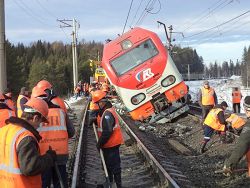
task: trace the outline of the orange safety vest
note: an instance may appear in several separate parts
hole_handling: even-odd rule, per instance
[[[23,95],[19,95],[17,101],[17,117],[21,118],[21,116],[23,112],[20,104],[20,100],[23,98],[27,98],[25,99],[29,100],[29,98]]]
[[[4,126],[5,124],[5,120],[8,119],[13,116],[14,118],[16,116],[14,111],[7,109],[0,109],[0,128]]]
[[[240,91],[233,91],[232,96],[232,102],[235,103],[240,103],[241,99],[242,96]]]
[[[223,111],[223,110],[219,108],[214,108],[216,109],[211,109],[206,118],[204,122],[204,124],[205,124],[214,129],[214,130],[221,131],[225,131],[225,125],[220,123],[218,119],[218,113],[222,111]]]
[[[13,101],[10,99],[6,99],[5,102],[8,106],[10,108],[14,111],[15,110],[15,106]]]
[[[111,112],[115,119],[115,126],[113,127],[113,131],[108,141],[104,144],[103,148],[110,148],[124,143],[124,142],[119,122],[118,117],[116,113],[114,108],[112,107],[113,108],[106,109],[103,114],[107,111]],[[102,122],[103,116],[100,118],[98,118],[98,137],[100,138],[102,134]]]
[[[231,123],[232,124],[232,128],[236,128],[235,129],[241,128],[244,124],[245,126],[246,121],[247,120],[245,120],[239,116],[235,114],[231,114],[229,118],[226,119],[226,121]]]
[[[27,176],[23,175],[20,169],[17,152],[18,145],[25,137],[30,136],[36,139],[33,134],[24,128],[16,125],[14,124],[9,124],[1,128],[0,135],[0,149],[1,147],[0,156],[0,178],[1,188],[36,188],[41,188],[42,186],[41,177],[40,173],[39,175],[31,176]]]
[[[42,138],[39,143],[40,150],[42,155],[46,153],[47,149],[48,151],[50,145],[54,151],[55,150],[57,154],[62,155],[67,155],[68,153],[68,134],[66,124],[66,119],[65,114],[62,109],[58,108],[49,108],[48,117],[49,123],[42,123],[38,129],[39,133],[42,137]]]
[[[210,87],[210,88],[207,89],[203,87],[201,90],[202,96],[202,105],[213,105],[215,104],[214,95],[214,89]]]
[[[64,102],[64,100],[57,96],[57,97],[54,98],[50,101],[54,104],[60,106],[60,107],[65,113],[66,114],[67,114],[67,110],[66,106]]]

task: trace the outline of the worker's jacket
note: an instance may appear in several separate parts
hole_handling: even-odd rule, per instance
[[[49,123],[41,123],[39,128],[37,129],[42,137],[41,141],[39,143],[41,154],[44,154],[49,148],[50,145],[54,151],[55,150],[58,155],[68,155],[68,135],[66,123],[66,116],[62,109],[60,108],[49,108],[48,117]]]
[[[109,111],[113,116],[115,120],[115,125],[106,125],[109,126],[113,126],[113,130],[111,135],[108,140],[102,147],[105,148],[109,148],[114,147],[120,145],[124,142],[123,139],[121,130],[119,122],[118,117],[114,109],[115,108],[110,108],[105,110],[101,118],[98,118],[98,137],[100,138],[102,136],[103,128],[103,119],[106,117],[105,112]]]
[[[1,128],[0,135],[0,146],[1,150],[0,155],[0,187],[3,188],[41,188],[42,184],[41,179],[41,175],[27,176],[23,175],[20,169],[19,161],[18,156],[17,149],[19,144],[24,138],[28,137],[32,137],[37,141],[35,137],[31,132],[24,128],[20,126],[18,126],[14,124],[9,124]]]
[[[91,101],[89,106],[89,110],[91,110],[96,111],[94,110],[99,110],[99,108],[98,104],[93,102],[94,101]]]
[[[22,98],[26,98],[28,102],[29,98],[24,95],[19,95],[17,101],[17,117],[19,117],[20,118],[23,112],[20,102],[20,101]]]
[[[11,110],[15,111],[15,105],[12,99],[10,98],[5,98],[5,102]]]
[[[8,104],[2,103],[0,103],[0,128],[4,126],[5,124],[5,120],[8,119],[13,116],[14,117],[16,116],[14,111],[10,109],[7,105]]]
[[[240,91],[233,91],[232,96],[232,102],[235,103],[240,103],[242,96]]]
[[[214,89],[210,87],[207,89],[203,87],[201,90],[202,98],[202,105],[215,105],[214,93]]]
[[[225,125],[220,123],[218,117],[219,112],[224,111],[220,108],[214,108],[212,109],[211,109],[206,118],[204,122],[204,124],[214,129],[214,130],[221,131],[225,131]]]
[[[60,106],[60,107],[65,113],[66,114],[67,114],[67,110],[66,106],[64,102],[64,100],[57,96],[56,96],[52,98],[51,101],[53,104]]]
[[[230,117],[227,118],[226,121],[231,123],[232,127],[232,128],[237,129],[241,128],[244,124],[245,126],[246,120],[235,114],[231,114]]]

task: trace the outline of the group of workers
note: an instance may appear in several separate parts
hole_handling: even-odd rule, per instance
[[[32,90],[31,97],[29,92],[25,87],[21,88],[16,104],[12,100],[11,92],[7,90],[6,92],[0,94],[0,152],[0,177],[1,187],[5,188],[28,187],[36,188],[44,187],[42,188],[50,187],[52,182],[54,188],[58,188],[62,185],[66,188],[67,187],[67,176],[66,165],[68,158],[68,139],[74,136],[75,132],[74,127],[67,114],[67,110],[63,100],[57,96],[54,92],[51,84],[45,80],[40,80]]]
[[[235,146],[235,148],[232,152],[230,156],[225,162],[223,169],[224,174],[228,176],[233,172],[237,164],[245,154],[247,159],[248,165],[248,173],[250,177],[250,114],[250,96],[246,96],[244,99],[243,106],[247,119],[244,119],[236,113],[240,113],[240,104],[242,97],[242,95],[238,88],[234,88],[232,95],[232,100],[234,113],[225,113],[228,106],[227,102],[224,101],[217,105],[217,97],[214,89],[210,86],[208,81],[204,81],[203,86],[200,90],[199,94],[199,98],[198,102],[202,108],[202,125],[204,132],[204,138],[200,148],[200,153],[204,153],[207,149],[206,150],[206,146],[214,132],[216,132],[220,135],[221,143],[227,143],[226,135],[226,131],[231,131],[236,134],[240,135],[239,139]]]

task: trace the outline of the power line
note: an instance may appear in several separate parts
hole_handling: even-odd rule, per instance
[[[133,2],[133,0],[131,0],[131,2],[127,16],[123,29],[122,33],[123,35],[127,22],[131,9]]]
[[[194,34],[186,37],[184,38],[190,38],[204,33],[219,27],[228,23],[244,15],[249,13],[250,11],[250,10],[247,11],[241,14],[240,15],[233,18],[227,21],[213,27],[208,29]]]
[[[144,0],[141,0],[139,5],[133,18],[131,22],[130,27],[132,27],[133,22],[134,22],[140,8],[142,3]]]
[[[198,18],[193,21],[195,22],[193,22],[188,26],[184,29],[183,28],[183,32],[191,28],[191,27],[199,22],[204,19],[210,17],[208,16],[212,16],[210,15],[215,12],[215,10],[225,3],[225,2],[229,1],[227,0],[220,0],[218,1],[204,11],[202,12],[204,13],[199,14],[202,16],[197,16]],[[227,6],[229,4],[234,0],[230,0],[231,1],[227,4],[225,5]],[[217,4],[220,4],[218,5],[215,7],[213,7]],[[221,3],[219,2],[224,1]],[[223,7],[222,8],[226,7],[225,6]],[[205,12],[209,11],[208,12],[208,13]]]
[[[36,1],[40,7],[44,10],[51,16],[57,19],[57,16],[56,16],[52,13],[46,8],[45,8],[39,0],[36,0]]]

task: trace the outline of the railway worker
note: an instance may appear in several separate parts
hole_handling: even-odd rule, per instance
[[[29,92],[26,87],[22,87],[19,94],[17,101],[17,106],[16,104],[17,108],[17,117],[19,117],[20,118],[22,114],[24,109],[24,105],[29,99]]]
[[[224,143],[226,143],[226,129],[227,129],[226,125],[227,123],[224,116],[224,112],[228,106],[226,102],[224,100],[221,104],[217,105],[213,108],[211,109],[206,118],[204,122],[204,139],[200,149],[200,153],[204,153],[205,151],[206,144],[208,143],[214,131],[218,131],[220,133],[221,141]]]
[[[57,105],[61,107],[60,108],[67,114],[67,109],[65,105],[64,100],[62,99],[54,92],[52,84],[46,80],[42,80],[37,83],[37,85],[38,87],[43,89],[47,94],[48,96],[48,98],[52,103]]]
[[[232,93],[232,100],[234,113],[240,113],[240,103],[242,96],[241,92],[239,91],[238,87],[235,87],[233,92]]]
[[[187,104],[191,104],[192,103],[192,99],[190,94],[189,91],[189,86],[187,84],[187,93],[188,91],[187,96]]]
[[[48,96],[46,92],[41,88],[35,86],[32,91],[32,98],[40,98],[47,102],[48,106],[48,123],[42,123],[38,129],[39,132],[42,137],[41,141],[39,142],[40,150],[41,154],[44,154],[51,146],[57,153],[57,160],[56,162],[58,166],[62,179],[63,179],[64,187],[68,187],[67,184],[67,176],[66,166],[68,158],[68,139],[73,137],[75,133],[74,126],[64,112],[59,106],[54,104],[48,100]],[[54,168],[51,168],[42,173],[42,188],[50,187],[51,179],[53,182],[54,188],[59,188],[60,184],[59,179]]]
[[[1,92],[0,94],[0,128],[4,126],[5,124],[5,120],[6,120],[13,116],[14,117],[16,116],[14,111],[7,105],[5,101],[6,101],[6,100],[3,94]]]
[[[39,151],[39,147],[38,143],[41,137],[36,129],[38,128],[40,123],[47,121],[48,109],[48,105],[43,100],[39,99],[30,99],[24,106],[24,110],[21,117],[22,118],[12,117],[6,120],[6,125],[1,128],[0,135],[0,178],[1,188],[42,188],[41,173],[47,169],[54,165],[54,162],[56,158],[56,153],[54,150],[50,150],[46,151],[42,156]]]
[[[211,87],[210,86],[208,81],[206,79],[203,83],[203,87],[200,90],[198,96],[198,100],[199,104],[202,108],[202,126],[206,117],[209,112],[217,103],[217,97],[215,92],[213,88]]]
[[[231,131],[238,135],[240,134],[242,130],[244,125],[246,124],[246,120],[245,119],[241,117],[236,114],[233,113],[231,114],[225,116],[229,116],[225,118],[227,119],[226,120],[228,124],[227,125],[227,126],[229,130],[230,131]]]
[[[250,176],[250,96],[246,96],[244,100],[243,107],[247,117],[247,119],[246,123],[236,144],[234,149],[229,158],[225,161],[223,169],[224,173],[224,175],[228,176],[231,175],[231,174],[236,167],[237,164],[244,155],[246,155],[246,157],[248,165],[248,176]]]
[[[113,182],[113,178],[115,180],[117,188],[118,188],[122,187],[121,176],[121,163],[119,149],[120,145],[123,143],[123,139],[122,134],[119,123],[118,117],[112,104],[105,98],[106,94],[106,93],[100,90],[93,92],[92,100],[99,105],[100,110],[98,114],[98,135],[99,139],[97,145],[97,149],[102,149],[104,154],[105,162],[107,166],[108,173],[110,182]]]
[[[10,108],[14,111],[16,111],[16,109],[14,101],[12,99],[12,91],[11,93],[10,89],[6,88],[8,89],[5,89],[3,95],[4,93],[5,101],[5,102],[8,106]]]

